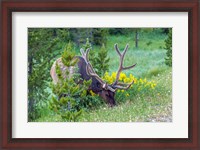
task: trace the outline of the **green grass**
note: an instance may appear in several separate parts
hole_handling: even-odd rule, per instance
[[[110,73],[117,71],[119,63],[119,58],[117,54],[114,49],[114,44],[117,43],[119,47],[122,51],[127,43],[129,43],[129,48],[125,57],[125,66],[131,65],[137,62],[137,66],[133,69],[125,72],[128,76],[131,73],[138,78],[147,78],[148,81],[155,81],[157,85],[155,89],[150,92],[136,92],[136,94],[130,98],[126,98],[121,101],[117,100],[118,104],[116,107],[111,108],[106,105],[99,106],[99,108],[85,112],[80,116],[79,121],[82,122],[167,122],[172,121],[172,71],[171,67],[167,67],[164,62],[166,52],[163,48],[166,37],[165,35],[152,35],[144,34],[140,36],[139,44],[139,48],[136,49],[134,46],[133,36],[112,36],[108,37],[108,42],[106,46],[109,52],[108,54],[110,58]],[[40,118],[34,121],[38,122],[63,122],[62,118],[58,115],[51,111],[47,107],[43,109],[45,113]],[[93,49],[97,50],[100,47],[94,47]]]
[[[149,51],[143,50],[135,50],[129,49],[126,54],[125,59],[124,65],[127,66],[137,63],[136,67],[133,68],[135,69],[127,70],[126,72],[127,74],[132,73],[137,77],[146,77],[147,73],[156,68],[164,68],[160,70],[162,71],[165,70],[166,67],[164,63],[164,59],[165,55],[166,55],[165,50],[153,50]],[[110,50],[109,52],[109,56],[112,61],[110,61],[110,68],[109,72],[116,72],[119,64],[119,58],[116,52],[113,49],[112,53]]]
[[[171,70],[169,67],[167,70],[163,72],[158,76],[154,76],[152,79],[157,81],[157,85],[156,89],[152,92],[147,94],[136,94],[136,96],[131,98],[127,100],[123,103],[118,102],[118,106],[111,108],[106,105],[100,106],[100,108],[88,112],[84,112],[79,119],[79,122],[156,122],[167,122],[172,121],[172,93],[171,89],[172,83]],[[63,122],[62,118],[58,115],[52,113],[47,116],[45,116],[35,121],[38,122]]]

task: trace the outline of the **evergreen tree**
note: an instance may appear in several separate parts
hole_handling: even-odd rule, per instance
[[[32,121],[40,117],[43,111],[44,107],[46,107],[48,98],[50,93],[48,91],[49,84],[48,84],[51,80],[49,73],[51,65],[54,61],[53,58],[55,58],[60,52],[61,47],[63,39],[68,40],[67,34],[68,30],[66,29],[59,29],[59,30],[51,28],[29,28],[28,31],[28,121]]]
[[[50,109],[61,116],[64,121],[77,121],[83,110],[89,106],[88,102],[92,101],[92,96],[88,95],[87,94],[87,90],[91,83],[91,80],[85,81],[84,79],[83,84],[77,84],[80,79],[81,81],[80,76],[77,72],[76,74],[77,71],[74,72],[72,77],[69,77],[70,73],[68,69],[66,70],[65,75],[66,73],[66,78],[63,77],[63,73],[57,63],[56,66],[56,73],[59,79],[58,83],[56,84],[52,84],[52,90],[54,94],[50,103]],[[78,69],[76,63],[78,61],[74,61],[74,58],[75,54],[72,50],[71,43],[69,43],[65,48],[63,53],[62,56],[62,60],[63,64],[67,66],[68,68],[73,66],[74,70]]]
[[[106,45],[108,33],[108,29],[106,28],[93,28],[92,33],[93,37],[92,35],[92,40],[93,44],[101,46],[103,42],[104,43],[105,43]]]
[[[165,49],[167,50],[166,55],[167,55],[165,59],[165,64],[169,66],[172,66],[172,29],[170,29],[168,35],[167,39],[165,41]]]
[[[85,50],[89,49],[88,48],[92,50],[92,48],[91,44],[88,37],[87,39],[86,37],[86,43],[81,47]]]
[[[101,76],[103,76],[107,70],[108,72],[109,70],[109,62],[110,58],[106,55],[108,55],[108,51],[106,49],[104,43],[101,48],[98,52],[97,56],[95,60],[95,62],[97,69],[97,74]]]

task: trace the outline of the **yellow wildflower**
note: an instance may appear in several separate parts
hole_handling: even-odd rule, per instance
[[[126,74],[122,73],[120,73],[119,81],[120,79],[121,81],[126,78]]]
[[[124,83],[129,83],[130,81],[130,79],[129,78],[125,78],[123,79]]]
[[[138,87],[137,90],[139,91],[145,88],[154,89],[155,89],[156,85],[155,81],[150,81],[152,82],[147,81],[147,79],[146,78],[142,79],[143,78],[138,79],[131,74],[128,76],[127,77],[125,73],[120,73],[119,80],[120,81],[124,83],[129,83],[133,81],[134,81],[134,84],[130,86],[133,87],[135,84],[136,86],[134,87]],[[116,74],[116,72],[112,72],[112,73],[110,76],[108,72],[106,72],[103,77],[103,78],[108,84],[112,84],[116,79],[117,72]],[[124,90],[119,90],[116,92],[122,92],[123,94]],[[126,92],[125,95],[126,97]]]
[[[137,84],[137,78],[132,79],[134,80],[134,84]]]
[[[113,72],[111,76],[112,78],[116,78],[116,74],[118,73],[114,72]]]
[[[135,77],[131,74],[130,73],[129,78],[133,79],[131,78],[133,78]]]
[[[97,95],[91,90],[89,91],[92,96],[93,96]]]
[[[154,89],[154,84],[151,84],[151,88]]]
[[[142,85],[144,83],[142,79],[140,77],[139,81]]]

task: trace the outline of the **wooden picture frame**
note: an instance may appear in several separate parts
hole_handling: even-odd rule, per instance
[[[24,148],[29,149],[34,149],[39,148],[43,149],[47,148],[56,149],[60,148],[67,149],[128,149],[188,149],[195,150],[200,149],[200,121],[199,88],[199,76],[200,72],[199,59],[199,27],[199,18],[200,2],[196,0],[127,0],[123,1],[119,0],[99,0],[95,1],[89,0],[84,0],[84,2],[80,0],[28,0],[30,1],[22,0],[6,0],[1,2],[1,34],[0,71],[1,95],[0,112],[0,122],[1,120],[0,129],[1,149],[20,149]],[[188,98],[189,120],[188,124],[189,128],[188,138],[133,138],[123,138],[119,139],[109,138],[83,138],[85,139],[77,138],[66,138],[68,139],[60,138],[19,138],[12,138],[12,12],[72,12],[70,11],[77,12],[188,12],[189,16],[189,56],[188,60],[189,72],[188,71],[189,79],[189,94]]]

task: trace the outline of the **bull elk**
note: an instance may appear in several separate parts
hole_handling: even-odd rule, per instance
[[[96,73],[93,68],[91,63],[90,63],[88,55],[90,50],[91,49],[87,49],[85,52],[81,47],[80,51],[82,56],[76,56],[74,57],[78,58],[78,72],[80,75],[81,79],[86,80],[87,80],[91,79],[92,81],[91,85],[88,89],[88,90],[92,90],[95,94],[97,94],[101,97],[111,106],[117,105],[116,104],[115,99],[115,93],[117,89],[126,90],[134,83],[134,79],[131,83],[127,84],[120,82],[119,81],[120,74],[122,71],[130,69],[136,66],[136,64],[126,67],[123,66],[124,58],[126,53],[128,49],[128,43],[126,46],[123,52],[121,53],[116,43],[115,46],[114,45],[116,51],[119,56],[120,60],[119,67],[116,76],[115,82],[111,84],[109,84],[102,80]],[[54,63],[51,68],[51,72],[50,73],[54,83],[56,84],[58,82],[58,78],[56,74],[56,63],[57,63],[63,73],[63,77],[66,78],[66,75],[64,75],[65,70],[68,69],[71,74],[73,74],[73,68],[71,67],[67,67],[62,63],[61,58],[58,58]]]

